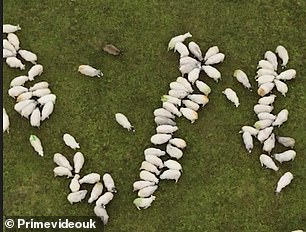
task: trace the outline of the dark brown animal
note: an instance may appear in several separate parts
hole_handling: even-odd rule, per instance
[[[116,56],[121,54],[121,52],[118,48],[111,44],[108,44],[104,46],[103,49],[103,50],[109,54]]]

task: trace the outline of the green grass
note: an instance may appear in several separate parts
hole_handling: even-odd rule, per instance
[[[285,232],[300,228],[306,229],[306,158],[305,154],[306,74],[305,64],[306,38],[305,28],[306,2],[301,0],[281,1],[241,1],[237,0],[203,1],[138,1],[134,0],[82,1],[38,0],[20,1],[5,0],[4,5],[4,23],[21,24],[22,30],[17,33],[22,47],[38,54],[38,62],[44,65],[44,74],[34,82],[45,80],[51,83],[51,89],[57,96],[54,112],[48,121],[43,122],[40,129],[34,128],[13,109],[14,101],[7,93],[11,79],[26,72],[8,68],[3,61],[3,104],[9,114],[11,123],[9,134],[5,133],[3,138],[4,148],[4,215],[55,216],[94,215],[93,206],[83,202],[71,206],[66,198],[69,191],[67,178],[53,178],[53,153],[60,152],[72,161],[74,151],[65,146],[62,140],[63,134],[67,132],[75,136],[79,142],[86,159],[82,175],[93,171],[101,173],[109,172],[113,175],[119,192],[108,207],[110,219],[105,231],[176,231],[238,231]],[[150,145],[150,137],[155,131],[153,110],[161,106],[160,96],[168,92],[169,83],[179,76],[178,65],[178,55],[167,51],[168,40],[173,36],[188,31],[192,33],[192,40],[198,43],[204,52],[210,46],[217,45],[226,56],[224,63],[217,65],[223,76],[219,84],[201,76],[212,88],[209,105],[199,111],[199,119],[193,124],[182,118],[178,119],[179,131],[174,135],[185,139],[188,144],[181,162],[184,171],[178,183],[162,181],[156,194],[156,200],[149,209],[138,211],[132,203],[137,194],[132,192],[132,184],[138,177],[140,164],[143,160],[143,150]],[[256,116],[252,110],[258,99],[257,95],[246,90],[231,76],[238,67],[246,72],[255,86],[254,76],[257,64],[266,50],[274,50],[280,43],[288,49],[290,58],[288,68],[295,68],[297,72],[296,80],[288,82],[289,90],[286,99],[278,93],[274,113],[285,107],[289,110],[289,120],[276,133],[296,138],[296,160],[280,165],[280,172],[274,172],[261,167],[258,160],[261,150],[257,141],[251,156],[247,154],[238,131],[242,125],[251,124],[256,121]],[[91,79],[78,74],[77,69],[79,64],[88,64],[102,69],[105,76],[101,79]],[[296,178],[278,197],[274,193],[277,180],[285,171],[291,171]],[[136,128],[135,135],[123,129],[113,120],[116,112],[125,113]],[[31,133],[41,138],[46,156],[41,158],[34,152],[28,140]],[[221,92],[227,87],[233,88],[240,98],[241,106],[236,109]],[[122,56],[116,57],[105,54],[101,48],[107,43],[113,43],[124,51]],[[285,149],[278,146],[277,151]],[[30,63],[26,63],[28,71]]]

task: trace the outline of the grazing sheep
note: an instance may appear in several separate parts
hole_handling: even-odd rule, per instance
[[[41,97],[37,100],[39,104],[43,105],[51,101],[53,104],[55,103],[56,99],[56,95],[54,94],[49,94],[45,95]]]
[[[205,82],[197,80],[196,82],[195,82],[198,89],[207,96],[211,93],[211,89]]]
[[[289,60],[289,57],[288,52],[284,46],[280,45],[278,47],[277,45],[276,51],[275,51],[280,58],[281,58],[282,62],[281,66],[284,68],[284,66],[285,68]]]
[[[198,110],[200,107],[198,104],[190,100],[184,100],[182,101],[185,106],[186,107],[195,111],[199,111]]]
[[[156,183],[154,184],[158,184],[159,180],[158,179],[155,175],[150,172],[143,170],[139,173],[141,174],[139,175],[141,180],[150,181]]]
[[[273,129],[273,126],[271,126],[259,131],[257,137],[257,138],[262,144],[268,137],[269,139],[269,137],[273,131],[274,127]]]
[[[188,64],[182,65],[179,67],[179,71],[180,71],[182,75],[187,74],[192,71],[192,70],[196,68],[200,68],[201,67],[200,63],[196,63],[198,64]]]
[[[295,78],[296,76],[296,70],[294,69],[290,69],[282,72],[277,76],[276,75],[276,79],[281,80],[290,80]]]
[[[181,99],[187,96],[188,94],[188,92],[184,90],[175,90],[171,89],[170,91],[169,89],[168,95],[173,96],[171,97],[175,97]]]
[[[189,55],[189,51],[186,45],[181,42],[177,42],[175,45],[174,52],[178,51],[176,52],[180,53],[180,57],[185,57]]]
[[[80,175],[76,174],[75,175],[72,179],[70,183],[69,187],[72,193],[73,192],[78,192],[80,189],[80,185],[78,179],[79,181]]]
[[[248,132],[253,136],[256,136],[258,134],[259,130],[251,126],[243,126],[239,132],[239,133]]]
[[[158,157],[154,155],[148,154],[146,155],[145,156],[145,161],[146,161],[160,168],[160,169],[164,167],[163,161]]]
[[[139,211],[141,208],[146,209],[151,206],[152,202],[156,199],[156,197],[152,195],[153,196],[151,196],[147,198],[136,198],[133,202],[133,203]]]
[[[32,95],[36,97],[41,97],[46,95],[51,94],[51,90],[48,88],[41,88],[43,89],[39,89],[32,92]]]
[[[109,173],[106,173],[104,174],[102,179],[103,179],[104,186],[106,187],[107,191],[114,193],[118,192],[117,191],[116,186],[115,188],[115,183],[112,177]]]
[[[175,126],[176,124],[176,122],[171,119],[170,118],[157,116],[157,117],[154,118],[155,123],[158,125],[170,125]]]
[[[271,51],[266,51],[264,55],[264,58],[272,64],[274,68],[274,70],[277,70],[278,65],[277,58],[276,54]]]
[[[223,91],[222,92],[227,98],[229,100],[234,103],[235,106],[238,107],[240,105],[238,96],[237,95],[235,91],[230,88],[227,88]]]
[[[278,193],[280,193],[283,188],[290,184],[293,179],[294,178],[292,173],[291,172],[287,172],[282,176],[281,176],[277,184],[277,187],[275,192]]]
[[[43,70],[43,66],[39,64],[35,64],[35,65],[31,67],[31,68],[28,72],[29,81],[33,81],[36,76],[40,76],[42,74]]]
[[[157,145],[163,144],[167,142],[171,139],[172,135],[166,134],[156,134],[152,136],[150,140],[152,144]]]
[[[28,91],[28,88],[21,86],[15,86],[11,87],[8,91],[9,96],[10,96],[14,98],[18,96],[23,93]]]
[[[217,64],[224,61],[225,55],[222,53],[218,53],[210,57],[205,61],[205,65],[208,65]]]
[[[202,105],[202,107],[206,105],[209,101],[209,99],[206,95],[198,94],[191,94],[187,96],[187,98],[198,104]]]
[[[14,57],[16,56],[16,54],[10,50],[4,48],[3,51],[3,58]]]
[[[100,174],[96,173],[91,173],[89,174],[88,174],[84,176],[79,181],[80,184],[86,183],[89,184],[94,184],[100,181]]]
[[[35,109],[37,104],[36,102],[31,102],[33,103],[30,103],[21,110],[21,116],[22,116],[28,119],[29,117]]]
[[[258,86],[262,86],[260,85],[267,83],[272,83],[274,81],[275,77],[276,76],[270,75],[262,75],[264,76],[260,76],[259,79],[258,77],[256,81],[258,82]]]
[[[185,140],[178,138],[172,138],[174,139],[170,139],[169,142],[171,144],[181,149],[187,148],[186,147],[187,145]]]
[[[233,75],[237,80],[239,82],[246,88],[250,90],[251,90],[251,85],[247,76],[246,73],[239,69],[237,70],[235,70]]]
[[[18,58],[14,57],[7,57],[6,59],[6,63],[10,66],[8,67],[15,68],[19,68],[20,70],[24,70],[25,68],[25,66]]]
[[[9,134],[9,126],[10,122],[9,121],[9,117],[4,107],[3,109],[3,132],[7,131]]]
[[[94,212],[96,216],[100,218],[104,225],[106,225],[107,224],[109,219],[109,215],[107,213],[106,209],[100,206],[97,206],[97,204],[94,208]]]
[[[189,42],[188,47],[190,51],[198,60],[202,61],[203,59],[201,50],[199,46],[199,45],[192,41],[193,42]]]
[[[182,149],[181,151],[180,149],[176,147],[171,145],[172,144],[167,144],[166,149],[167,154],[171,157],[174,158],[178,159],[177,160],[181,158],[183,155]]]
[[[18,102],[19,102],[30,99],[32,98],[33,94],[32,92],[25,92],[19,95],[18,96],[16,100]]]
[[[293,150],[288,150],[286,151],[281,153],[277,153],[272,156],[277,160],[277,161],[281,163],[284,162],[290,161],[295,159],[296,155],[296,152]]]
[[[198,67],[199,63],[200,64],[202,63],[197,60],[191,57],[187,56],[185,57],[181,57],[179,61],[179,66],[190,65],[192,65],[194,67]]]
[[[290,147],[293,148],[295,144],[295,139],[294,139],[290,137],[285,137],[277,136],[276,138],[278,143],[279,143],[286,147]]]
[[[162,107],[171,113],[179,117],[183,116],[182,115],[181,113],[174,104],[167,102],[163,102],[162,106],[164,106]]]
[[[243,139],[245,146],[246,150],[250,153],[252,152],[253,146],[253,142],[252,135],[248,132],[247,131],[243,133]]]
[[[124,114],[120,113],[116,113],[115,116],[115,118],[118,123],[119,124],[124,128],[128,130],[128,131],[132,131],[135,132],[135,130],[133,126],[131,124],[128,119]]]
[[[274,148],[275,146],[275,135],[276,134],[272,133],[269,138],[264,141],[263,147],[263,151],[265,151],[269,153],[269,155]]]
[[[69,178],[73,176],[70,170],[64,167],[60,166],[57,167],[53,169],[54,174],[55,178],[57,176],[67,176],[67,178]]]
[[[121,53],[120,49],[119,49],[113,45],[112,44],[108,44],[103,47],[103,51],[107,52],[109,54],[116,56],[120,55]]]
[[[269,155],[261,154],[263,155],[260,155],[259,159],[262,167],[263,166],[267,166],[265,167],[271,169],[275,171],[278,171],[279,169],[274,162],[271,157],[267,156]]]
[[[276,116],[270,113],[264,112],[260,113],[257,115],[257,116],[259,120],[270,120],[274,121],[276,118]]]
[[[151,163],[147,161],[143,161],[139,170],[145,170],[155,174],[158,175],[160,174],[160,172],[157,168],[156,166]]]
[[[211,66],[207,65],[203,65],[202,68],[202,69],[208,76],[209,77],[213,79],[214,81],[218,82],[219,80],[220,78],[221,80],[221,73],[215,68]]]
[[[14,48],[13,44],[10,43],[7,39],[3,39],[3,49],[9,50],[10,51],[14,54],[16,55],[17,53],[15,47]]]
[[[138,191],[138,196],[141,197],[148,197],[150,196],[157,190],[158,186],[156,185],[152,186],[150,186],[143,188]]]
[[[264,112],[268,112],[269,113],[273,110],[273,106],[266,105],[256,104],[253,108],[254,112],[257,114]]]
[[[275,121],[271,124],[274,126],[278,126],[279,127],[285,122],[288,120],[288,113],[289,113],[287,109],[284,109],[280,111],[276,117]]]
[[[188,92],[188,88],[187,90],[186,87],[181,83],[174,81],[176,82],[172,82],[169,84],[170,88],[170,89],[175,90],[182,90]]]
[[[164,95],[161,97],[161,101],[164,102],[168,102],[178,106],[181,106],[181,99],[174,97],[173,97],[169,95]]]
[[[76,192],[70,193],[67,197],[67,198],[70,203],[71,204],[75,203],[80,202],[84,199],[87,193],[87,190],[81,190]]]
[[[112,200],[114,196],[112,192],[106,192],[101,196],[100,196],[96,202],[96,206],[99,206],[105,208],[106,205]]]
[[[270,105],[274,103],[276,97],[277,96],[273,94],[265,97],[263,97],[259,98],[258,103],[258,104],[265,105]]]
[[[178,77],[176,80],[176,82],[177,82],[183,85],[187,90],[187,92],[192,93],[194,91],[191,85],[187,79],[182,77]]]
[[[188,75],[188,81],[192,83],[193,85],[197,79],[198,80],[200,74],[201,68],[195,68],[189,72]]]
[[[73,170],[73,169],[66,157],[59,153],[55,153],[53,159],[54,162],[59,166],[65,167],[71,171]]]
[[[283,82],[279,80],[275,79],[274,82],[277,89],[277,91],[278,91],[284,96],[286,96],[286,94],[288,91],[288,86]]]
[[[8,41],[13,45],[16,51],[18,51],[20,48],[20,43],[19,39],[17,35],[13,33],[9,33],[7,37]]]
[[[175,161],[175,160],[170,159],[164,162],[165,167],[167,167],[169,169],[177,170],[182,171],[182,167],[179,162]]]
[[[176,118],[175,117],[175,116],[165,109],[163,108],[157,108],[159,109],[155,109],[153,113],[155,117],[164,117],[172,119]]]
[[[144,150],[144,155],[154,155],[160,157],[160,156],[164,156],[166,153],[166,152],[161,150],[157,148],[148,148]]]
[[[207,59],[214,55],[217,55],[215,54],[219,53],[219,48],[217,46],[213,46],[209,48],[206,53],[204,59],[204,61],[207,61]]]
[[[170,180],[175,180],[175,183],[177,183],[181,175],[181,172],[179,170],[169,169],[167,170],[166,170],[160,175],[160,179],[163,180],[165,179]]]
[[[174,49],[176,44],[176,43],[180,42],[184,42],[185,40],[186,39],[192,37],[191,33],[189,32],[187,32],[187,33],[173,37],[174,38],[171,38],[168,44],[168,51]]]
[[[266,119],[262,119],[264,120],[260,120],[256,122],[255,121],[254,127],[259,130],[265,129],[266,128],[272,125],[273,121],[274,120]]]
[[[133,183],[133,191],[136,191],[142,189],[146,187],[155,185],[155,183],[150,181],[146,181],[140,180],[141,181],[137,181]]]
[[[267,83],[263,84],[259,87],[257,91],[258,95],[262,97],[271,92],[273,89],[275,85],[274,83]]]
[[[83,166],[85,161],[84,156],[81,152],[76,152],[73,159],[74,165],[74,167],[75,173],[79,173]]]
[[[103,191],[103,184],[101,182],[97,182],[92,189],[90,197],[88,200],[88,202],[89,204],[93,202],[99,198]]]
[[[274,71],[274,68],[273,64],[266,60],[260,60],[258,63],[257,69],[261,68],[264,69],[269,69],[273,71]]]
[[[178,128],[177,126],[165,125],[161,125],[156,128],[156,133],[159,134],[172,134],[179,129]]]
[[[29,88],[30,91],[34,91],[40,89],[47,88],[49,87],[49,83],[45,81],[41,81],[43,82],[38,82],[33,85],[33,86]]]
[[[23,100],[25,101],[21,101],[16,104],[15,105],[14,107],[15,111],[16,111],[21,114],[22,109],[24,108],[31,103],[33,103],[36,101],[32,100]]]
[[[36,127],[40,127],[41,118],[41,114],[39,109],[37,106],[33,111],[30,116],[30,122],[31,126]]]
[[[37,55],[32,52],[25,50],[19,50],[18,52],[23,59],[27,61],[33,63],[31,64],[36,64],[37,59]]]
[[[63,140],[66,145],[75,150],[75,149],[80,148],[79,143],[76,142],[75,138],[71,135],[67,133],[66,132],[63,136]]]
[[[13,33],[19,30],[21,30],[21,28],[18,24],[17,26],[9,24],[3,24],[3,33]]]
[[[41,117],[41,121],[43,121],[51,115],[54,109],[54,103],[51,101],[48,102],[43,106],[42,111]]]
[[[101,70],[98,70],[88,65],[80,65],[78,69],[78,73],[79,72],[84,75],[92,77],[96,77],[95,76],[99,77],[103,76],[103,72],[102,74]]]
[[[263,75],[272,75],[276,77],[278,75],[274,70],[261,68],[262,69],[258,69],[256,73],[258,74],[255,76],[255,79]]]
[[[182,107],[181,109],[180,107],[180,112],[182,113],[184,117],[191,121],[191,123],[192,123],[196,122],[194,121],[198,119],[198,113],[195,111],[191,109]]]

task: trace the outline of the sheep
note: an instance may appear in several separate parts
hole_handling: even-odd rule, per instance
[[[258,69],[256,73],[258,74],[255,76],[255,79],[263,75],[272,75],[276,77],[278,75],[274,70],[261,68],[259,69]]]
[[[49,87],[49,83],[45,81],[41,81],[43,82],[38,82],[33,85],[33,86],[29,88],[30,91],[34,91],[40,89],[47,88]]]
[[[80,202],[84,199],[87,193],[87,190],[81,190],[76,192],[70,193],[67,197],[67,198],[70,203],[71,204],[75,203]]]
[[[290,147],[293,148],[295,144],[295,140],[293,138],[289,137],[287,137],[277,136],[276,138],[278,143],[279,143],[286,147]]]
[[[177,106],[181,106],[181,99],[174,97],[173,97],[169,95],[164,95],[161,97],[161,101],[164,102],[168,102],[173,104]]]
[[[187,96],[187,98],[198,104],[202,105],[202,107],[206,105],[209,101],[209,99],[206,95],[198,94],[191,94]]]
[[[177,183],[181,175],[181,172],[179,170],[169,169],[167,170],[166,170],[160,175],[160,179],[163,180],[165,179],[170,180],[175,180],[175,183]]]
[[[23,59],[27,61],[33,63],[31,64],[36,64],[37,59],[37,55],[32,52],[31,52],[27,50],[19,50],[18,52]]]
[[[27,88],[23,86],[15,86],[11,87],[8,91],[9,96],[10,96],[14,98],[18,96],[23,93],[28,91],[28,88]]]
[[[276,75],[276,79],[281,80],[290,80],[295,78],[296,76],[296,70],[294,69],[288,69],[288,70],[281,72],[277,77]]]
[[[262,75],[264,76],[260,76],[259,79],[258,77],[256,81],[258,82],[258,86],[259,86],[266,83],[272,83],[274,81],[275,77],[276,76],[270,75]]]
[[[16,49],[13,44],[10,43],[7,39],[3,39],[3,49],[5,49],[11,51],[16,57],[17,52]]]
[[[263,143],[268,137],[269,139],[269,137],[273,131],[274,127],[273,129],[273,126],[271,126],[259,131],[257,135],[257,139],[261,142],[259,143]]]
[[[179,129],[178,128],[177,126],[165,125],[161,125],[156,128],[156,133],[159,134],[172,134]]]
[[[274,68],[274,70],[277,70],[278,65],[277,58],[276,54],[271,51],[266,51],[264,55],[264,58],[272,64]]]
[[[210,57],[205,61],[205,65],[210,65],[219,63],[224,61],[225,55],[222,53],[218,53]]]
[[[175,161],[175,160],[170,159],[164,162],[165,167],[167,167],[169,169],[177,170],[182,171],[182,167],[179,162]]]
[[[163,161],[158,157],[154,155],[148,154],[146,154],[145,157],[145,161],[146,161],[160,168],[160,169],[164,167]]]
[[[79,181],[80,175],[76,174],[75,175],[72,179],[70,183],[69,187],[72,193],[73,192],[78,192],[80,189],[80,185],[78,179]]]
[[[96,202],[96,206],[99,206],[105,208],[106,205],[112,200],[114,196],[112,192],[106,192],[98,198]]]
[[[124,128],[128,130],[128,131],[132,131],[135,132],[135,130],[133,126],[131,124],[128,119],[124,114],[120,113],[116,113],[115,116],[115,118],[118,123],[119,124]]]
[[[159,180],[158,179],[155,175],[150,172],[143,170],[142,170],[139,175],[141,180],[150,181],[156,183],[154,184],[158,184]]]
[[[141,208],[146,209],[151,206],[152,202],[156,199],[156,197],[152,195],[153,196],[151,196],[147,198],[136,198],[133,202],[133,203],[139,211]]]
[[[164,156],[166,153],[166,152],[161,150],[157,148],[148,148],[144,150],[144,155],[154,155],[160,157],[160,156]]]
[[[66,132],[63,136],[63,140],[66,145],[75,150],[75,149],[80,148],[79,143],[76,142],[75,138],[71,135],[67,133]]]
[[[269,155],[274,148],[275,146],[275,135],[276,134],[272,133],[269,138],[267,138],[264,142],[263,147],[263,151],[265,151],[269,153]]]
[[[264,112],[266,112],[270,113],[273,109],[275,107],[267,105],[256,104],[253,108],[254,112],[257,114]]]
[[[209,77],[211,78],[216,82],[220,81],[218,80],[221,79],[221,73],[215,68],[209,65],[204,65],[203,64],[202,69],[208,76]]]
[[[281,163],[284,162],[290,161],[295,159],[296,155],[296,152],[293,150],[288,150],[286,151],[281,153],[277,153],[272,156],[277,160],[277,161]]]
[[[182,115],[181,113],[174,104],[167,102],[163,102],[162,105],[164,109],[165,109],[174,115],[178,116],[179,117],[183,116]]]
[[[9,134],[9,126],[10,124],[9,117],[4,107],[3,110],[3,132],[7,131]]]
[[[97,204],[94,208],[94,212],[96,216],[100,218],[104,225],[106,225],[107,224],[109,219],[109,215],[107,213],[106,209],[100,206],[97,206]]]
[[[238,107],[240,105],[238,96],[237,95],[235,91],[230,88],[227,88],[223,91],[222,92],[227,98],[229,100],[234,103],[235,106]]]
[[[180,149],[176,147],[171,145],[172,144],[167,144],[166,149],[167,154],[171,157],[174,158],[178,159],[177,160],[181,158],[183,155],[182,149],[181,151]]]
[[[180,112],[182,113],[184,117],[191,121],[191,123],[192,123],[196,122],[194,121],[198,119],[198,113],[195,111],[191,109],[182,107],[181,109],[180,107]]]
[[[157,117],[154,118],[155,123],[159,126],[160,125],[170,125],[175,126],[176,124],[176,122],[171,119],[170,118],[157,116]]]
[[[176,44],[176,43],[180,42],[184,42],[185,40],[186,39],[192,37],[192,34],[189,32],[187,32],[187,33],[173,37],[174,38],[171,38],[168,44],[168,51],[174,49]]]
[[[107,191],[115,193],[117,192],[117,190],[115,186],[115,183],[112,177],[109,173],[105,173],[102,178],[103,180],[104,186],[106,187]]]
[[[3,48],[3,58],[14,57],[16,56],[16,54],[10,50]]]
[[[37,104],[36,102],[31,102],[33,103],[30,103],[21,110],[21,116],[22,116],[28,119],[29,117],[35,109]]]
[[[55,153],[53,157],[53,161],[59,166],[65,167],[71,171],[73,170],[73,169],[66,157],[59,153]]]
[[[16,51],[18,51],[20,48],[20,43],[19,39],[17,35],[13,33],[9,33],[7,37],[8,41],[13,45]]]
[[[152,195],[157,189],[159,187],[156,185],[152,185],[154,186],[149,186],[141,189],[139,190],[137,195],[140,197],[148,197]]]
[[[195,68],[191,70],[188,74],[188,81],[192,83],[193,85],[197,79],[198,80],[200,74],[201,68]]]
[[[147,161],[143,161],[139,170],[145,170],[155,174],[158,175],[160,174],[160,172],[157,168],[156,166],[151,163]]]
[[[258,95],[262,97],[271,92],[273,89],[275,85],[274,83],[267,83],[260,85],[260,86],[257,91]]]
[[[78,68],[78,72],[79,72],[84,75],[92,77],[97,77],[95,76],[99,77],[103,76],[103,72],[102,74],[101,70],[96,69],[88,65],[80,65]]]
[[[21,28],[19,24],[17,26],[9,24],[3,24],[3,33],[13,33],[19,30],[21,30]]]
[[[172,82],[169,84],[170,88],[170,89],[175,90],[182,90],[188,92],[188,89],[181,83],[174,81],[176,82]]]
[[[195,83],[197,88],[199,89],[199,91],[203,93],[207,96],[211,93],[211,89],[205,82],[197,80]]]
[[[285,122],[288,120],[288,113],[289,113],[287,109],[284,109],[280,111],[276,117],[275,121],[271,124],[274,126],[278,126],[279,127]]]
[[[101,182],[97,182],[92,189],[90,197],[88,200],[89,205],[90,204],[99,198],[100,194],[101,195],[103,191],[103,184]]]
[[[150,140],[152,144],[157,145],[163,144],[167,142],[171,139],[172,135],[168,134],[156,134],[150,137],[152,138]]]
[[[82,177],[79,181],[80,184],[86,183],[89,184],[94,184],[100,181],[100,174],[96,173],[91,173],[89,174],[88,174]]]
[[[43,72],[43,66],[39,64],[35,64],[35,65],[31,67],[31,68],[28,72],[29,81],[33,81],[36,76],[40,76]]]
[[[40,127],[41,115],[40,110],[37,106],[33,111],[30,116],[30,122],[31,126],[36,127]]]
[[[10,66],[8,67],[15,68],[19,68],[20,70],[24,70],[25,68],[25,66],[18,58],[14,57],[7,57],[6,59],[6,63]]]
[[[169,89],[168,95],[169,95],[173,97],[179,98],[180,99],[185,98],[188,94],[188,92],[184,90],[175,90],[171,89],[170,91]]]
[[[242,136],[243,136],[243,141],[245,145],[246,150],[250,153],[252,152],[253,146],[253,141],[252,137],[250,133],[246,131],[247,132],[244,132]]]
[[[239,82],[246,88],[250,90],[252,89],[250,88],[252,88],[248,78],[246,74],[246,73],[239,69],[235,70],[233,75],[237,80]]]
[[[179,61],[179,66],[190,65],[192,65],[194,67],[198,67],[199,63],[200,64],[202,63],[197,60],[191,57],[187,56],[185,57],[181,57]]]
[[[41,121],[43,121],[48,118],[49,118],[49,117],[52,113],[54,109],[54,103],[51,101],[48,102],[43,106],[41,116]]]
[[[107,52],[109,54],[116,56],[121,54],[121,53],[120,49],[119,49],[113,45],[112,44],[108,44],[103,47],[103,51]]]
[[[48,88],[41,88],[43,89],[39,89],[32,92],[33,96],[37,97],[41,97],[46,95],[51,94],[51,90]]]
[[[32,100],[23,100],[25,101],[21,101],[16,104],[15,103],[14,110],[21,114],[22,109],[24,108],[31,103],[33,103],[36,101]]]
[[[84,156],[81,152],[76,152],[73,158],[74,165],[74,169],[75,173],[79,173],[83,166],[85,161]]]
[[[258,103],[258,104],[265,105],[270,105],[274,103],[276,96],[277,95],[272,94],[271,95],[264,97],[259,98]]]
[[[289,60],[289,57],[288,52],[284,46],[280,45],[278,47],[277,45],[276,51],[275,51],[280,58],[281,58],[282,62],[281,66],[284,68],[284,66],[285,68]]]
[[[30,99],[32,98],[33,94],[32,92],[25,92],[19,95],[18,96],[16,100],[18,102],[19,102]]]
[[[164,117],[172,119],[176,118],[175,117],[174,115],[165,109],[163,108],[157,108],[159,109],[155,109],[153,113],[155,117],[161,116],[159,117]]]
[[[209,48],[206,53],[204,57],[204,61],[207,61],[207,59],[214,55],[217,55],[215,54],[219,53],[219,48],[217,46],[213,46]]]
[[[70,170],[64,167],[60,166],[57,167],[53,169],[54,174],[55,178],[57,176],[67,176],[67,178],[73,177],[72,176],[72,174]]]
[[[176,82],[180,83],[181,84],[186,88],[188,93],[192,93],[194,91],[191,85],[187,79],[182,77],[177,77]]]
[[[266,119],[262,119],[264,120],[260,120],[256,122],[255,121],[254,127],[259,130],[265,129],[266,128],[272,125],[273,121],[274,120]]]
[[[272,158],[264,154],[261,154],[259,158],[261,166],[266,166],[266,168],[273,169],[271,170],[278,171],[279,169],[279,167],[277,167],[273,160],[272,159]]]
[[[180,71],[182,75],[190,73],[193,69],[197,68],[201,68],[201,67],[200,63],[196,63],[198,64],[188,64],[182,65],[179,67],[179,71]]]
[[[192,54],[200,61],[204,60],[203,59],[202,53],[200,48],[199,45],[192,41],[190,43],[189,41],[188,47]]]
[[[176,50],[179,54],[180,52],[180,57],[185,57],[189,55],[189,51],[186,45],[185,45],[181,42],[177,42],[175,45],[174,49],[174,53]]]
[[[285,98],[287,91],[288,93],[288,86],[283,82],[279,80],[275,79],[274,82],[277,89],[277,91],[279,91]]]
[[[172,138],[174,139],[170,139],[169,142],[171,144],[181,149],[182,149],[186,148],[187,144],[185,140],[178,138]]]
[[[239,133],[248,132],[253,136],[256,136],[258,134],[259,130],[251,126],[243,126],[239,132]]]
[[[270,120],[274,121],[276,118],[276,116],[270,113],[264,112],[260,113],[257,115],[257,116],[259,120]]]
[[[50,101],[54,104],[56,100],[56,95],[54,94],[49,94],[45,95],[41,97],[38,99],[37,100],[39,104],[44,105],[49,102],[50,102]]]
[[[293,179],[294,178],[292,173],[291,172],[287,172],[282,176],[281,176],[277,184],[276,191],[274,192],[279,193],[280,193],[283,188],[290,184]]]
[[[155,183],[150,181],[146,181],[140,180],[141,181],[137,181],[133,183],[133,191],[136,191],[142,189],[146,187],[155,185]]]
[[[199,110],[200,106],[196,103],[190,100],[184,100],[182,101],[185,106],[186,107],[192,110],[197,111]]]
[[[274,71],[274,68],[273,64],[266,60],[260,60],[258,63],[257,69],[261,68],[264,69],[269,69],[273,71]]]

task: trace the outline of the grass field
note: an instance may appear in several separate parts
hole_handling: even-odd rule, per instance
[[[31,65],[26,62],[26,71],[11,69],[3,62],[3,104],[11,119],[10,133],[3,136],[4,150],[3,158],[4,170],[4,215],[84,216],[93,214],[93,206],[83,202],[71,206],[67,200],[69,181],[65,178],[53,178],[53,153],[60,152],[72,161],[74,151],[64,145],[62,137],[65,132],[76,136],[86,160],[82,173],[97,172],[101,174],[110,171],[116,182],[118,193],[108,207],[110,218],[105,230],[109,232],[130,231],[156,232],[161,231],[233,231],[288,232],[297,229],[306,229],[306,132],[306,70],[305,66],[306,38],[306,2],[302,0],[281,1],[265,0],[241,1],[237,0],[175,1],[144,1],[128,0],[82,1],[40,0],[17,1],[5,0],[4,5],[4,23],[21,24],[22,30],[17,33],[21,42],[21,47],[37,53],[39,62],[44,66],[44,73],[35,82],[45,80],[51,83],[51,89],[57,96],[54,112],[48,120],[42,123],[40,129],[34,128],[13,109],[15,101],[7,95],[10,81],[16,76],[25,74]],[[217,66],[222,74],[222,81],[216,84],[213,80],[199,77],[212,87],[209,104],[199,111],[199,119],[193,124],[182,118],[177,120],[179,131],[174,135],[186,140],[188,144],[181,162],[184,171],[178,183],[163,180],[155,194],[156,200],[149,209],[138,211],[132,203],[137,194],[132,192],[132,183],[138,179],[140,165],[143,160],[143,150],[150,146],[150,138],[155,132],[153,110],[161,106],[160,96],[167,93],[170,82],[180,75],[178,68],[178,53],[167,52],[168,41],[172,37],[189,31],[193,34],[192,40],[198,43],[203,51],[216,44],[226,56],[225,61]],[[277,130],[277,134],[296,138],[296,160],[281,165],[278,173],[261,167],[258,158],[261,153],[261,147],[257,141],[252,155],[248,155],[238,132],[243,125],[253,124],[257,119],[253,109],[258,99],[257,94],[244,89],[232,76],[234,70],[240,68],[248,74],[253,86],[257,63],[266,50],[274,50],[280,43],[288,49],[290,59],[288,67],[298,70],[296,80],[288,82],[289,90],[286,98],[277,93],[274,114],[286,107],[289,111],[289,120]],[[102,70],[104,75],[102,79],[88,78],[79,74],[76,70],[80,64],[89,64]],[[278,178],[287,171],[291,171],[296,178],[281,194],[275,196],[274,191]],[[135,134],[121,128],[113,118],[118,111],[126,114],[137,130]],[[41,138],[45,152],[45,157],[40,157],[34,152],[28,140],[31,133]],[[240,98],[241,106],[236,109],[221,92],[227,87],[233,88]],[[123,50],[123,56],[113,57],[103,52],[101,47],[111,42]],[[283,147],[278,146],[275,151],[283,151]]]

